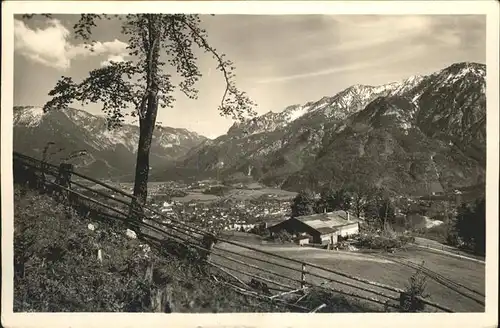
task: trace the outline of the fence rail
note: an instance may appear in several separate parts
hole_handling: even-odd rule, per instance
[[[138,210],[132,204],[134,196],[110,185],[77,172],[70,165],[63,163],[59,166],[53,165],[19,153],[13,152],[15,182],[28,184],[35,188],[54,192],[76,208],[83,211],[92,211],[91,207],[84,205],[90,203],[110,217],[123,221],[141,237],[158,243],[175,242],[182,252],[196,251],[198,255],[197,259],[232,277],[233,283],[220,282],[240,292],[244,291],[248,295],[275,301],[280,301],[278,296],[303,291],[309,288],[317,288],[367,301],[384,306],[398,308],[405,295],[403,290],[342,272],[266,251],[217,236],[194,225],[183,222],[172,215],[167,215],[147,205]],[[419,299],[424,304],[439,311],[454,312],[449,308],[426,299]],[[87,181],[104,188],[104,190],[97,190],[85,184]],[[299,304],[288,304],[297,309],[306,310]],[[283,292],[269,296],[271,290]]]

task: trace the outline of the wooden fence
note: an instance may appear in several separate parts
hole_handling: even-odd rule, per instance
[[[215,279],[220,283],[242,293],[270,301],[282,303],[298,311],[320,312],[323,307],[311,309],[299,302],[307,296],[306,290],[314,288],[347,296],[373,303],[384,309],[391,307],[400,310],[401,302],[407,297],[404,290],[351,275],[344,272],[287,257],[216,236],[198,227],[181,221],[171,215],[167,215],[149,206],[144,206],[141,211],[132,209],[131,204],[135,196],[100,181],[76,172],[70,164],[63,163],[58,166],[44,162],[14,151],[14,179],[16,183],[27,184],[31,187],[48,192],[67,202],[78,211],[89,212],[95,211],[122,222],[137,233],[138,237],[167,248],[174,248],[179,256],[189,254],[192,261],[203,261],[231,279]],[[419,301],[435,311],[452,312],[452,309],[419,297]],[[291,294],[302,295],[294,303],[286,302],[286,296]],[[99,191],[94,186],[100,186]]]

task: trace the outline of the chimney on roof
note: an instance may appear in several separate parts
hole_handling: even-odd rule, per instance
[[[350,218],[349,216],[349,212],[347,211],[346,211],[346,217],[348,222]]]

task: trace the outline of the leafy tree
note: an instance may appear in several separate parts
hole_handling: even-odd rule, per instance
[[[63,76],[49,93],[53,98],[45,104],[44,111],[67,108],[74,100],[84,104],[99,102],[103,105],[102,109],[107,115],[109,128],[119,128],[127,115],[138,118],[140,130],[135,175],[134,195],[136,200],[132,208],[138,209],[145,204],[147,196],[147,186],[149,170],[149,157],[152,138],[157,118],[158,108],[172,107],[175,100],[172,93],[176,87],[188,97],[193,99],[197,97],[196,84],[202,75],[197,66],[197,58],[193,52],[196,47],[211,55],[217,63],[217,68],[223,75],[226,85],[219,108],[221,115],[230,116],[234,119],[242,119],[247,115],[251,116],[256,115],[252,108],[254,104],[247,95],[236,87],[234,81],[234,67],[232,62],[228,60],[208,43],[206,31],[200,27],[200,19],[198,15],[176,14],[172,15],[158,14],[129,14],[124,16],[114,15],[121,23],[122,32],[128,39],[128,51],[131,59],[123,62],[112,62],[107,66],[96,69],[90,72],[88,77],[79,83],[74,82],[72,78]],[[91,41],[92,30],[100,19],[111,19],[113,16],[102,14],[82,14],[79,20],[74,27],[76,37],[83,39],[92,52],[95,41]],[[175,72],[180,81],[176,84],[170,72]]]
[[[486,248],[486,214],[485,199],[483,198],[476,202],[475,207],[475,227],[474,232],[475,230],[474,239],[475,243],[474,244],[474,249],[477,253],[481,254],[485,254]]]
[[[370,195],[369,190],[368,188],[356,188],[352,187],[350,190],[351,198],[351,205],[353,210],[355,214],[358,218],[362,216],[363,212],[364,205],[365,205]]]
[[[381,193],[381,190],[372,184],[373,178],[373,174],[370,164],[356,159],[350,163],[350,170],[352,173],[349,177],[349,181],[346,182],[346,189],[351,197],[351,207],[357,217],[361,217],[364,212],[365,207],[375,198]]]
[[[390,223],[394,221],[395,215],[395,208],[392,202],[389,197],[388,193],[384,190],[379,188],[380,189],[374,189],[372,194],[370,198],[363,207],[363,210],[367,218],[373,221],[379,226],[383,228],[386,226],[386,223]]]
[[[395,217],[395,209],[390,199],[386,198],[385,198],[379,206],[378,209],[378,216],[381,221],[381,222],[384,227],[386,223],[390,223],[394,221]]]
[[[351,208],[351,204],[352,198],[350,194],[347,190],[343,188],[335,192],[331,187],[325,187],[320,193],[320,197],[315,204],[314,208],[316,213],[321,213],[325,211],[330,212],[336,210],[348,210]]]
[[[351,196],[346,189],[342,188],[335,193],[333,198],[332,201],[331,207],[335,210],[342,210],[346,211],[350,209],[351,208],[351,204],[352,198]]]
[[[313,207],[315,203],[313,194],[309,191],[305,190],[298,193],[298,194],[293,200],[291,205],[292,217],[294,217],[313,214],[314,212]]]
[[[335,191],[331,188],[325,187],[320,193],[320,198],[316,201],[315,206],[315,212],[318,213],[329,212],[333,210],[332,204],[333,204],[335,196]]]
[[[478,200],[473,204],[462,204],[458,209],[457,218],[455,224],[455,230],[459,239],[469,248],[480,254],[485,254],[486,239],[485,241],[486,229],[485,200],[484,198]]]

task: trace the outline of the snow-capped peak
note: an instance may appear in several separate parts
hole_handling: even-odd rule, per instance
[[[14,108],[14,124],[22,125],[30,127],[38,126],[43,118],[44,112],[42,107],[34,106],[26,106],[24,107],[18,107]]]
[[[391,84],[392,88],[390,94],[394,96],[395,95],[402,95],[418,85],[418,84],[422,82],[425,77],[420,75],[415,75],[410,77],[399,82],[395,82]]]
[[[484,78],[486,74],[485,66],[480,65],[473,63],[459,63],[451,66],[438,73],[446,78],[441,82],[444,84],[453,84],[467,76],[472,76],[480,78]]]
[[[310,107],[311,106],[299,106],[295,105],[297,106],[289,107],[282,112],[284,115],[284,120],[288,123],[289,123],[295,120],[304,115],[309,111]]]
[[[75,122],[82,122],[88,120],[88,119],[97,118],[97,116],[91,114],[85,111],[76,109],[69,108],[65,110],[64,111],[64,112],[68,118]]]

